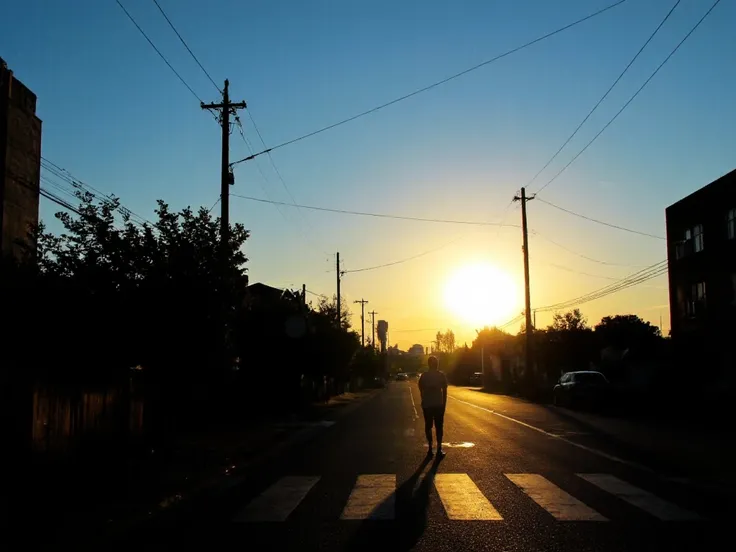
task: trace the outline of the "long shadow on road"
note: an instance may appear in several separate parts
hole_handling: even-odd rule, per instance
[[[382,546],[388,546],[392,550],[403,551],[412,549],[423,535],[427,525],[431,489],[442,458],[437,456],[433,462],[431,457],[426,457],[420,464],[412,475],[397,489],[395,498],[396,508],[396,522],[387,524],[386,521],[368,520],[362,522],[345,547],[346,550],[380,550]],[[430,467],[419,482],[420,477],[430,463]]]

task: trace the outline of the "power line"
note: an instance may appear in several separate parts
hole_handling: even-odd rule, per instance
[[[431,254],[447,247],[461,240],[463,238],[458,238],[436,248],[399,260],[374,266],[366,267],[358,269],[346,270],[342,271],[344,274],[361,272],[370,271],[378,269],[397,265]]]
[[[314,296],[321,298],[329,299],[329,297],[323,294],[320,294],[312,291],[308,289],[306,289],[306,292]]]
[[[429,85],[362,112],[350,117],[287,141],[235,162],[230,165],[235,165],[261,155],[297,142],[353,121],[432,89],[492,63],[544,40],[595,17],[625,2],[627,0],[620,0],[594,13],[577,20],[560,28],[496,56]]]
[[[603,279],[613,281],[619,281],[622,279],[619,277],[606,276],[597,274],[592,274],[585,272],[575,270],[565,266],[553,263],[545,263],[558,269],[566,271],[571,273],[589,277]],[[663,287],[653,286],[649,286],[650,288],[659,289],[668,289]]]
[[[91,185],[86,183],[75,176],[66,169],[46,158],[42,156],[41,159],[43,168],[58,178],[71,185],[74,189],[79,189],[88,193],[95,199],[100,200],[98,196],[102,196],[106,201],[111,201],[114,196],[106,193]],[[126,207],[120,202],[117,210],[125,216],[129,217],[138,224],[147,223],[154,227],[154,223]]]
[[[202,70],[216,89],[221,93],[222,91],[201,63],[173,24],[163,9],[160,5],[157,0],[153,0],[153,1],[169,25],[187,50],[191,56]]]
[[[443,331],[436,328],[425,328],[423,329],[416,329],[394,330],[390,330],[392,334],[399,333],[411,333],[426,332],[430,331],[434,332],[439,331]]]
[[[208,213],[211,213],[214,209],[219,203],[221,199],[221,197],[218,197],[216,201],[214,202],[212,206],[209,210]]]
[[[623,70],[593,107],[575,129],[572,133],[546,163],[525,186],[529,187],[536,179],[554,160],[573,138],[606,98],[622,78],[665,23],[669,18],[677,6],[680,4],[681,0],[677,0],[663,19]]]
[[[71,211],[75,213],[80,216],[83,214],[80,211],[65,200],[57,196],[51,192],[42,188],[39,188],[39,194],[44,197],[66,209]]]
[[[203,102],[199,96],[194,91],[191,87],[176,70],[151,40],[132,16],[119,0],[115,0],[117,3],[127,16],[156,52],[194,97],[202,104]]]
[[[281,209],[278,202],[272,200],[271,195],[261,181],[259,185],[268,199],[276,208],[286,223],[291,222]],[[235,116],[236,122],[238,127],[239,133],[246,146],[251,153],[254,151],[250,142],[245,135],[242,123],[239,117]],[[300,233],[313,248],[321,253],[327,253],[320,248],[308,233]],[[289,191],[274,162],[270,160],[276,173],[293,202],[294,200]],[[255,164],[258,170],[266,184],[271,183],[260,165],[256,162]],[[230,196],[241,197],[236,194],[231,193]],[[309,227],[308,221],[302,215],[302,217]],[[295,201],[292,206],[298,207]],[[310,227],[312,231],[314,230]]]
[[[661,240],[665,240],[666,238],[657,235],[635,230],[599,220],[567,209],[554,204],[541,198],[536,197],[537,200],[552,207],[561,211],[580,218],[586,220],[609,227],[631,233]]]
[[[304,205],[296,205],[288,203],[262,199],[249,196],[235,194],[231,194],[232,196],[247,200],[290,207],[297,207],[310,210],[350,215],[393,219],[423,222],[465,225],[484,226],[498,226],[519,228],[519,224],[505,224],[494,222],[456,220],[415,217],[380,213],[363,212]]]
[[[667,260],[663,260],[634,273],[616,282],[570,300],[546,306],[541,307],[534,309],[538,312],[547,312],[579,305],[595,300],[639,284],[666,273],[668,269],[667,264]]]
[[[536,192],[537,195],[554,181],[581,155],[592,145],[595,141],[618,117],[631,103],[656,75],[661,69],[700,25],[720,2],[722,0],[716,0],[709,9],[659,65],[655,70],[644,82],[640,87],[619,110],[593,138],[554,176]]]
[[[533,236],[537,236],[562,249],[579,257],[592,262],[604,265],[637,268],[644,265],[635,265],[624,263],[617,263],[599,260],[580,253],[571,249],[548,237],[538,231],[532,229],[530,232]]]
[[[313,231],[308,220],[299,207],[290,189],[277,166],[270,150],[267,155],[274,171],[282,186],[291,200],[292,204],[296,207],[300,215],[307,225]],[[257,125],[250,109],[246,111],[263,147],[267,148],[265,141]],[[242,130],[242,123],[241,128]]]

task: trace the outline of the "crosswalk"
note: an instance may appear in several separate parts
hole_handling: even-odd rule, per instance
[[[540,474],[528,473],[502,474],[520,493],[519,500],[526,501],[526,506],[540,508],[555,520],[563,522],[609,522],[608,518]],[[493,503],[494,497],[486,496],[467,473],[435,473],[431,479],[448,520],[503,522],[505,518]],[[324,480],[319,476],[287,476],[281,478],[253,499],[232,519],[236,522],[285,522],[299,507],[305,499]],[[340,515],[339,520],[397,520],[396,502],[397,478],[396,474],[365,474],[357,476]],[[581,473],[574,476],[596,489],[661,521],[695,521],[704,520],[698,514],[680,507],[611,474]]]

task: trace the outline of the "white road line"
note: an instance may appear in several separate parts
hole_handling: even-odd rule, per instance
[[[413,396],[412,388],[411,384],[408,388],[412,404],[414,420],[412,421],[416,421],[418,418],[418,414]]]
[[[320,480],[319,476],[288,476],[281,479],[257,497],[242,511],[233,518],[233,522],[278,522],[285,521],[312,488]]]
[[[507,478],[524,491],[527,495],[556,519],[562,521],[609,521],[605,517],[570,495],[539,474],[505,474]]]
[[[630,484],[609,474],[576,474],[580,477],[601,489],[641,509],[663,521],[686,521],[701,520],[702,518],[695,513],[685,510],[654,495]]]
[[[458,474],[443,473],[434,475],[434,483],[449,519],[454,520],[502,520],[502,517],[467,474]]]
[[[482,407],[464,400],[448,395],[452,399],[459,402],[495,415],[550,437],[561,441],[590,453],[627,466],[649,473],[658,475],[655,471],[648,467],[638,463],[621,458],[605,452],[570,440],[562,436],[551,433],[522,421],[490,409]]]
[[[387,519],[394,520],[395,514],[396,474],[373,474],[371,475],[359,475],[356,484],[351,493],[341,516],[342,520]]]

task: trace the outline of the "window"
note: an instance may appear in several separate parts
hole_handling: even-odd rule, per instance
[[[705,307],[706,297],[705,282],[692,283],[689,299],[686,304],[686,312],[688,316],[695,316],[701,312]]]
[[[736,239],[736,208],[734,208],[729,210],[727,218],[727,223],[728,239]]]
[[[703,235],[703,229],[702,225],[695,225],[693,229],[693,248],[695,253],[702,251],[704,246]]]

